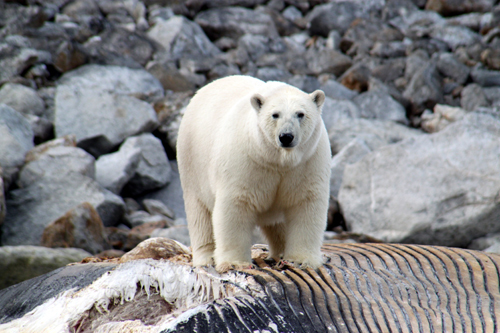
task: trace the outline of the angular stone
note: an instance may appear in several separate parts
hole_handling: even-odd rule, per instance
[[[44,112],[45,108],[44,101],[38,95],[34,89],[25,86],[20,84],[10,83],[6,83],[1,87],[0,92],[0,103],[3,103],[9,106],[15,110],[23,114],[28,114],[40,116]]]
[[[23,246],[4,246],[0,247],[0,289],[10,286],[49,272],[61,267],[65,266],[70,263],[79,262],[83,259],[92,255],[81,249],[70,248],[54,249],[38,246],[31,246],[25,245]]]
[[[474,12],[486,12],[490,11],[495,3],[495,0],[468,0],[464,1],[456,0],[427,0],[425,7],[426,10],[432,10],[446,16],[458,15],[459,14]]]
[[[338,193],[341,185],[344,171],[346,164],[352,164],[358,161],[367,154],[371,152],[372,150],[362,139],[356,138],[350,142],[335,155],[332,160],[331,166],[330,189],[330,195],[337,199]]]
[[[369,80],[371,76],[371,71],[364,63],[360,62],[355,64],[346,71],[339,79],[342,85],[354,91],[361,92],[366,91],[368,87]]]
[[[148,101],[153,101],[163,96],[163,89],[159,81],[145,70],[135,70],[124,67],[89,65],[65,74],[60,80],[55,97],[55,131],[57,136],[75,134],[79,146],[85,149],[95,156],[108,152],[119,144],[127,137],[154,129],[158,124],[154,110]]]
[[[341,84],[334,80],[328,80],[322,84],[320,88],[320,89],[324,91],[325,95],[333,99],[351,99],[357,95],[358,95],[358,92],[354,90],[348,89],[345,85]]]
[[[353,102],[349,100],[341,99],[334,99],[327,97],[324,103],[322,112],[322,116],[325,126],[328,130],[336,123],[342,118],[360,118],[362,114],[361,109]]]
[[[0,226],[1,226],[5,218],[6,213],[5,192],[3,177],[2,178],[3,174],[1,167],[0,168]]]
[[[488,233],[500,231],[498,196],[500,188],[500,176],[499,171],[500,155],[495,152],[500,151],[500,119],[484,114],[471,113],[437,133],[409,140],[382,148],[365,156],[362,160],[345,168],[343,181],[339,194],[339,199],[346,223],[352,232],[361,232],[389,242],[397,242],[454,246],[466,246],[474,239]]]
[[[259,35],[270,37],[279,37],[278,32],[271,16],[263,12],[240,7],[224,7],[220,8],[215,8],[200,12],[195,18],[195,22],[198,23],[210,39],[215,40],[224,37],[228,37],[236,40],[240,37],[246,34]]]
[[[353,98],[353,102],[357,104],[362,111],[362,117],[372,119],[390,120],[404,124],[408,124],[408,120],[406,117],[406,111],[404,107],[390,96],[388,93],[380,90],[370,91],[364,92]]]
[[[487,68],[493,70],[500,70],[500,50],[496,49],[485,49],[481,54],[481,62],[486,65]]]
[[[37,160],[42,157],[44,153],[50,149],[57,147],[76,147],[76,139],[74,135],[67,135],[48,141],[36,146],[27,152],[25,159],[26,163]]]
[[[154,230],[151,234],[151,238],[158,237],[162,237],[180,242],[182,245],[191,246],[189,232],[187,226],[183,225],[179,225],[168,228],[158,229]]]
[[[24,159],[26,154],[33,146],[33,132],[30,123],[21,114],[5,104],[0,104],[0,166],[3,170],[3,175],[5,183],[7,189],[10,185],[12,176],[16,173],[18,168],[24,164]]]
[[[125,185],[134,175],[140,160],[141,154],[139,148],[132,148],[134,149],[123,150],[110,154],[101,155],[96,161],[96,180],[100,185],[114,193],[119,194]]]
[[[320,35],[326,38],[331,30],[338,30],[342,35],[356,18],[367,17],[366,10],[368,6],[364,6],[358,3],[347,1],[340,2],[330,3],[316,6],[314,8],[306,17],[307,21],[310,22],[309,29],[311,35]]]
[[[374,56],[384,58],[390,58],[401,57],[406,55],[406,51],[407,45],[400,41],[392,41],[388,42],[375,42],[370,52],[371,55]]]
[[[185,218],[186,216],[184,205],[183,194],[179,176],[177,164],[175,161],[171,161],[170,163],[172,170],[172,174],[171,179],[168,185],[161,188],[161,189],[144,194],[139,200],[150,199],[154,199],[159,201],[163,203],[172,210],[175,214],[176,218]]]
[[[131,32],[122,28],[115,28],[106,30],[99,35],[88,40],[84,45],[84,49],[90,62],[106,65],[124,66],[139,69],[146,65],[153,55],[154,48],[151,42],[139,34]]]
[[[175,217],[175,213],[162,202],[158,200],[150,199],[143,199],[142,203],[147,211],[151,214],[156,214],[163,215],[172,219],[176,218]]]
[[[174,16],[166,21],[160,20],[147,32],[148,37],[157,42],[164,48],[165,52],[162,57],[170,60],[189,59],[198,59],[208,57],[212,57],[220,53],[220,50],[210,41],[197,23],[189,20],[182,16]]]
[[[500,86],[500,71],[495,71],[484,69],[478,66],[477,66],[472,69],[470,74],[474,82],[475,82],[484,87],[499,86]]]
[[[28,47],[20,47],[6,43],[0,43],[0,82],[5,82],[21,74],[31,66],[38,62],[50,62],[50,56],[47,52],[41,51]]]
[[[161,227],[166,227],[174,225],[174,220],[169,218],[164,215],[160,214],[151,214],[142,210],[138,210],[125,215],[124,219],[128,226],[135,228],[142,225],[150,223],[161,223],[165,225]]]
[[[437,132],[443,129],[450,124],[461,119],[466,115],[466,111],[461,108],[456,107],[452,107],[448,105],[436,104],[433,109],[433,113],[424,112],[421,117],[421,125],[422,129],[429,133]]]
[[[105,226],[117,225],[124,212],[124,203],[121,198],[99,186],[94,180],[79,173],[72,173],[67,177],[44,177],[27,187],[10,191],[6,201],[8,213],[2,227],[2,244],[9,245],[19,244],[40,245],[42,234],[46,226],[63,215],[69,210],[84,202],[88,202],[94,206],[99,214]]]
[[[128,138],[119,149],[121,150],[128,151],[136,149],[140,151],[139,161],[134,174],[130,180],[122,190],[131,196],[135,196],[147,191],[159,188],[166,185],[170,181],[171,175],[171,168],[164,149],[160,140],[149,133],[138,136]]]
[[[338,51],[326,48],[321,48],[317,49],[312,47],[306,52],[305,57],[308,64],[309,69],[311,74],[317,75],[326,73],[330,73],[336,76],[342,75],[352,64],[351,58]]]
[[[449,53],[440,53],[437,64],[437,68],[442,75],[446,77],[452,78],[456,83],[460,84],[464,84],[467,80],[469,76],[470,71],[469,67],[458,61],[458,60],[453,54]]]
[[[62,146],[48,149],[37,159],[26,163],[20,172],[17,181],[17,185],[22,188],[27,187],[39,180],[45,177],[61,178],[69,176],[73,173],[78,173],[93,179],[95,176],[95,161],[94,157],[83,150],[79,148]]]
[[[420,137],[424,132],[390,121],[371,119],[349,118],[339,118],[328,130],[333,154],[338,153],[341,149],[354,139],[359,138],[365,141],[372,150],[381,146],[396,143],[406,139]]]
[[[480,41],[482,37],[477,33],[473,31],[466,27],[460,26],[439,26],[434,28],[430,35],[433,38],[444,42],[448,45],[450,49],[455,50],[460,46],[469,46]]]
[[[480,107],[486,107],[490,105],[487,99],[486,95],[480,85],[472,83],[462,89],[461,96],[461,104],[462,108],[468,111],[473,111]]]
[[[108,243],[107,238],[102,221],[94,207],[89,202],[85,202],[70,210],[64,215],[48,225],[44,230],[42,236],[41,245],[54,248],[80,248],[92,254],[96,254],[105,250],[111,249],[111,245]]]
[[[413,113],[416,114],[423,112],[427,108],[432,108],[437,103],[441,103],[443,99],[443,95],[441,83],[441,78],[434,64],[430,63],[418,70],[413,76],[407,86],[403,94],[404,97],[411,101],[412,105]]]

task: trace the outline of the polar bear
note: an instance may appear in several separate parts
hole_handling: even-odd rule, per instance
[[[247,76],[231,76],[214,81],[200,89],[192,99],[187,107],[178,132],[177,157],[195,266],[212,265],[214,260],[218,271],[251,267],[251,238],[254,226],[260,226],[269,243],[270,257],[278,260],[283,259],[298,267],[318,268],[322,263],[321,247],[326,224],[329,196],[331,150],[327,133],[320,114],[326,96],[320,89],[309,94],[282,82],[266,82]]]

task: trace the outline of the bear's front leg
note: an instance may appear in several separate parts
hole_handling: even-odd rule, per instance
[[[294,264],[295,267],[305,268],[309,267],[315,269],[321,266],[323,262],[321,251],[327,219],[328,202],[318,201],[307,201],[290,209],[286,213],[286,234],[285,249],[283,259]]]
[[[214,257],[217,271],[224,272],[230,269],[239,269],[252,267],[251,260],[251,238],[253,230],[255,226],[256,214],[250,210],[248,206],[238,201],[218,196],[216,200],[213,212],[213,227],[215,242],[215,246]]]

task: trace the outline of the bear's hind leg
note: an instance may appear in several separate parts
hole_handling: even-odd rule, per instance
[[[269,244],[270,251],[269,252],[268,258],[272,258],[278,262],[283,254],[285,249],[285,223],[278,223],[273,225],[261,226],[261,230],[262,230]]]
[[[212,220],[210,211],[196,198],[190,198],[192,199],[185,200],[186,212],[193,256],[193,266],[206,266],[213,265],[214,261],[213,259],[215,246],[213,236]]]

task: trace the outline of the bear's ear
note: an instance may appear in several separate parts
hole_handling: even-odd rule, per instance
[[[264,103],[264,99],[260,94],[256,94],[251,97],[251,103],[254,108],[256,111],[260,111]]]
[[[317,90],[310,94],[310,95],[313,101],[317,106],[319,108],[321,108],[325,100],[325,96],[324,92],[320,90]]]

